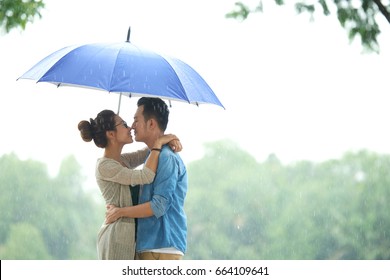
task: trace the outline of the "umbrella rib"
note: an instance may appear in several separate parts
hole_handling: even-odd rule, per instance
[[[183,85],[181,80],[177,74],[176,70],[174,68],[168,60],[162,55],[159,56],[169,65],[169,66],[173,71],[174,75],[175,75],[179,83],[181,89],[184,93],[186,92]],[[186,99],[189,104],[191,104],[191,101],[189,99],[187,95],[185,95]]]
[[[123,45],[121,48],[119,48],[116,55],[117,59],[115,59],[115,62],[113,67],[113,71],[111,71],[111,77],[109,79],[109,87],[108,92],[111,92],[112,87],[113,83],[114,71],[115,73],[114,69],[116,69],[118,61],[118,57],[121,51],[124,47]]]

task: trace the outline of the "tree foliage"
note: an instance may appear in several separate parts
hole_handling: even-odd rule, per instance
[[[299,14],[304,13],[309,13],[313,15],[316,11],[320,11],[326,16],[331,15],[334,10],[338,20],[341,25],[348,33],[350,40],[360,37],[362,46],[369,51],[379,52],[378,36],[381,30],[378,24],[378,16],[383,16],[386,21],[390,23],[390,4],[387,0],[386,4],[381,0],[358,0],[354,1],[346,0],[324,0],[308,1],[296,0],[295,9]],[[41,17],[41,11],[45,6],[43,0],[0,0],[0,26],[4,27],[7,33],[12,29],[20,27],[24,30],[28,22],[33,22],[36,17]],[[241,1],[236,2],[234,10],[225,15],[226,17],[245,20],[250,14],[256,12],[262,12],[264,8],[263,1],[259,0],[257,4],[253,8]],[[276,4],[280,6],[285,4],[285,0],[274,0]]]
[[[38,228],[33,225],[29,223],[18,223],[10,226],[9,234],[2,251],[2,260],[4,256],[6,259],[25,260],[48,260],[52,258],[49,253],[46,245],[43,239],[43,237]]]
[[[285,166],[273,154],[264,162],[258,164],[252,156],[231,143],[217,142],[208,145],[205,157],[188,165],[190,185],[186,208],[189,219],[189,251],[186,258],[191,259],[360,259],[390,259],[390,219],[387,209],[390,201],[390,175],[388,171],[390,167],[390,156],[380,155],[366,151],[355,153],[347,153],[342,159],[316,163],[304,161]]]
[[[316,1],[296,1],[295,8],[298,14],[309,13],[313,15],[316,11],[320,10],[325,16],[331,15],[333,9],[341,26],[348,32],[349,39],[352,40],[357,37],[360,37],[363,47],[371,51],[379,52],[378,36],[380,33],[380,28],[378,24],[378,16],[383,16],[389,24],[390,22],[390,3],[387,1],[385,5],[382,0],[358,0],[354,1],[346,0],[318,0]],[[256,6],[252,8],[242,2],[236,2],[236,9],[226,15],[229,18],[236,18],[244,20],[253,12],[263,12],[263,1],[260,0]],[[282,0],[275,0],[276,5],[284,5],[286,1]]]
[[[45,6],[42,0],[0,0],[0,26],[4,27],[4,28],[7,33],[15,28],[19,28],[25,29],[28,22],[33,22],[36,17],[42,17],[40,12]]]
[[[104,205],[99,205],[93,200],[93,196],[82,189],[83,180],[80,174],[80,167],[73,156],[63,160],[59,173],[55,178],[51,178],[48,174],[46,166],[39,162],[31,160],[21,161],[14,153],[0,157],[0,205],[2,212],[0,223],[0,259],[96,259],[96,236],[104,217]]]
[[[188,164],[189,188],[185,206],[188,218],[188,250],[185,259],[253,259],[299,260],[324,259],[360,259],[365,260],[390,259],[390,217],[387,212],[390,201],[390,156],[364,151],[346,153],[342,158],[318,163],[302,161],[286,165],[281,163],[275,154],[259,163],[248,153],[240,149],[235,143],[226,140],[206,144],[204,157]],[[53,178],[49,176],[45,164],[31,160],[21,160],[13,154],[0,156],[0,206],[2,210],[0,222],[0,259],[96,259],[96,235],[104,217],[104,205],[93,200],[94,196],[82,189],[84,179],[80,174],[80,167],[74,157],[64,159],[57,176]]]

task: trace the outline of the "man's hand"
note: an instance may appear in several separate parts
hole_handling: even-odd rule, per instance
[[[106,206],[106,216],[105,223],[108,224],[112,223],[119,219],[120,217],[120,213],[119,215],[120,208],[119,208],[114,205],[109,204],[107,205]]]

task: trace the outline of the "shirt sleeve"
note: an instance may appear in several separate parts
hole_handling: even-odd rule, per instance
[[[158,218],[164,215],[172,204],[172,198],[176,188],[176,184],[178,180],[178,166],[176,162],[175,158],[171,152],[165,149],[160,155],[159,159],[159,163],[156,176],[153,184],[154,186],[154,193],[151,200],[151,207],[154,215]]]
[[[135,168],[145,163],[146,159],[149,154],[149,150],[146,146],[146,148],[133,152],[129,153],[125,153],[121,154],[122,160],[131,168]]]
[[[124,185],[148,184],[153,182],[155,175],[153,171],[145,166],[140,170],[129,169],[129,168],[123,166],[118,162],[114,160],[110,159],[104,159],[100,160],[97,166],[97,171],[96,178],[117,183]]]

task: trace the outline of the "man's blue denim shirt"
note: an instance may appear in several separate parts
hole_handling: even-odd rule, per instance
[[[168,248],[172,247],[184,253],[186,252],[187,240],[187,221],[184,209],[184,202],[188,186],[188,181],[186,168],[179,154],[173,152],[168,146],[164,146],[159,156],[159,161],[155,179],[152,184],[146,184],[142,186],[140,195],[139,204],[150,201],[154,216],[138,219],[136,252],[148,251],[153,249]]]

